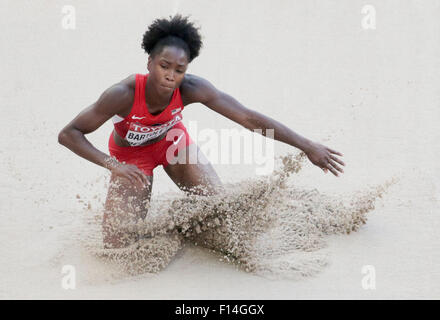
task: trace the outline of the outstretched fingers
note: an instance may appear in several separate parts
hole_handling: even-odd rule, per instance
[[[341,160],[335,156],[334,155],[330,155],[330,158],[335,161],[344,166],[345,166],[345,163]]]
[[[327,147],[327,150],[332,153],[340,156],[343,156],[343,154],[337,151]]]
[[[330,159],[329,162],[329,163],[333,168],[342,173],[344,172],[342,168],[334,161]]]
[[[328,165],[327,163],[327,169],[331,171],[330,172],[336,176],[340,176],[339,175],[336,169],[329,163]]]
[[[337,157],[335,155],[343,156],[343,154],[337,151],[330,148],[328,148],[326,149],[330,152],[328,161],[327,166],[327,167],[335,176],[339,176],[339,174],[338,172],[342,173],[345,171],[339,166],[345,166],[345,163]]]

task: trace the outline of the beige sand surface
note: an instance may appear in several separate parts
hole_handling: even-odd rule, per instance
[[[115,298],[154,299],[273,299],[318,298],[369,299],[440,298],[440,161],[440,89],[440,1],[277,1],[208,1],[71,1],[76,10],[76,30],[62,29],[62,2],[51,5],[44,1],[5,1],[0,12],[1,36],[1,86],[0,103],[2,114],[0,153],[0,298],[43,299]],[[177,11],[191,16],[200,24],[204,40],[201,56],[192,63],[188,72],[202,76],[249,107],[277,119],[301,134],[343,152],[346,165],[344,176],[336,178],[307,163],[298,174],[289,179],[289,185],[305,188],[315,188],[324,193],[342,197],[397,176],[399,180],[368,214],[368,222],[356,233],[326,237],[327,246],[319,251],[329,257],[329,265],[316,275],[295,280],[272,280],[239,270],[205,249],[191,245],[185,246],[162,273],[119,278],[110,267],[80,249],[78,235],[87,214],[99,213],[109,175],[106,170],[82,159],[57,143],[57,134],[78,112],[95,101],[104,89],[130,74],[145,72],[146,58],[140,47],[141,35],[154,18],[169,15]],[[199,128],[238,128],[235,124],[200,105],[190,105],[184,112],[184,125],[196,120]],[[255,165],[216,165],[216,169],[223,182],[237,182],[255,175]],[[156,168],[152,198],[178,190],[161,168]],[[105,152],[112,125],[109,120],[97,131],[87,136],[94,145]],[[362,30],[362,6],[369,3],[376,8],[376,30]],[[65,290],[62,286],[62,265],[73,265],[76,269],[76,290]],[[374,266],[376,273],[376,290],[365,290],[362,286],[364,265]],[[275,146],[276,157],[295,152],[294,148],[277,142]]]

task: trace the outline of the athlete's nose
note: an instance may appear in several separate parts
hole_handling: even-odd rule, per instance
[[[169,70],[171,71],[167,72],[165,76],[167,81],[169,81],[173,82],[174,80],[174,72],[173,70]]]

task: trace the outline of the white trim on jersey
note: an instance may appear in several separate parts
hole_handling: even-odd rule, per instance
[[[125,119],[119,116],[120,115],[115,114],[112,118],[113,123],[118,123],[124,120]]]

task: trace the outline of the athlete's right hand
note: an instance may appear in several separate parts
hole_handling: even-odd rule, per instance
[[[139,169],[136,165],[130,164],[120,163],[120,164],[112,168],[111,171],[113,175],[120,177],[129,181],[134,185],[139,184],[144,187],[150,185],[150,181],[148,179],[146,174]]]

